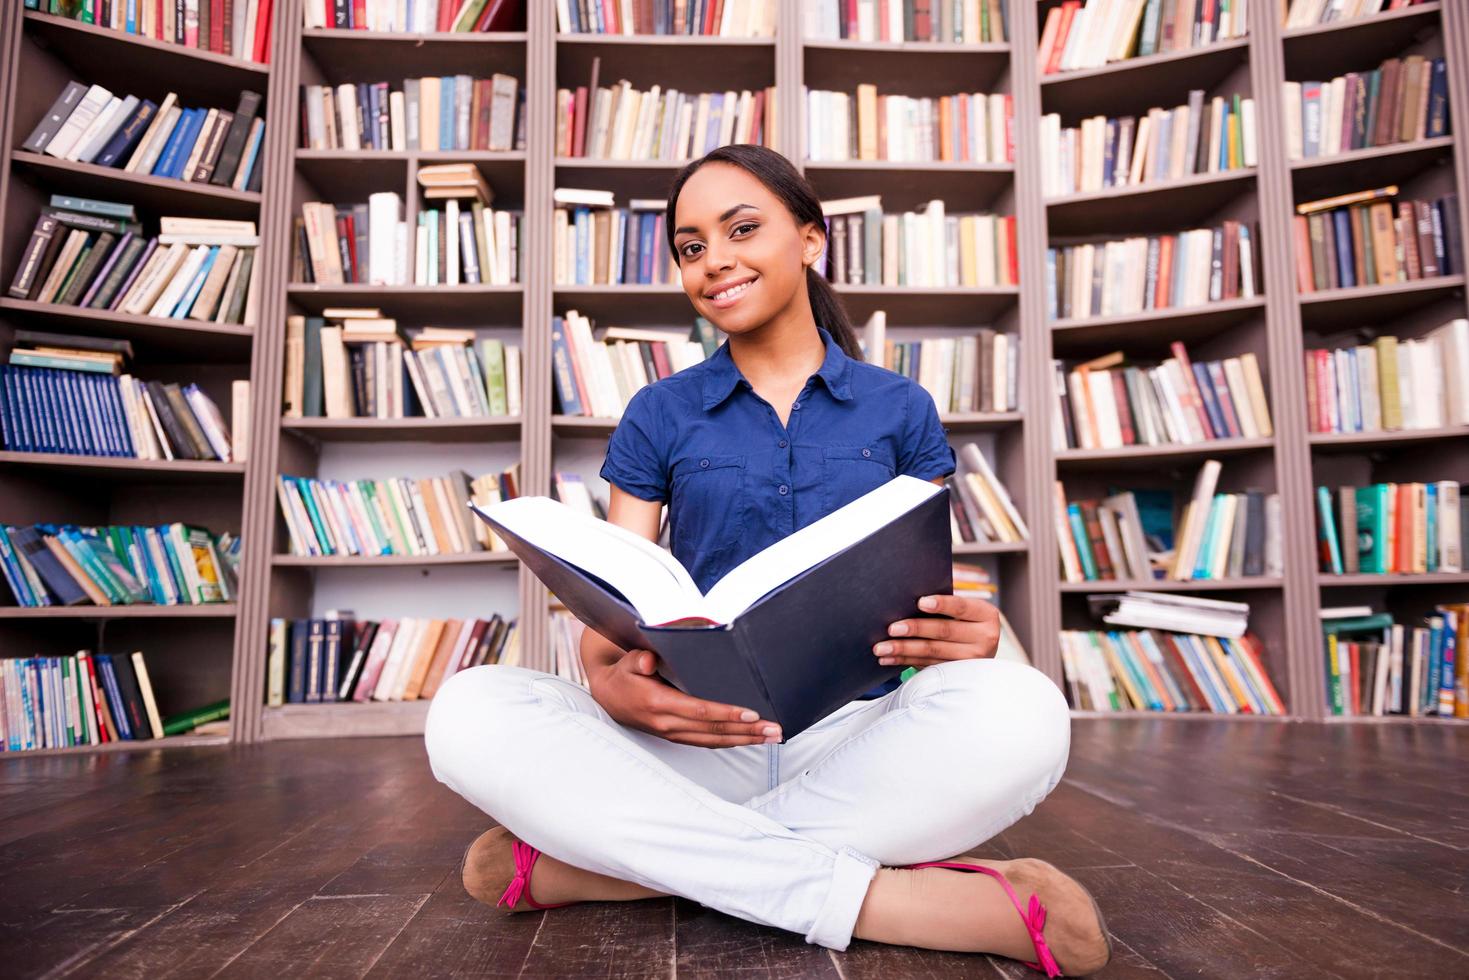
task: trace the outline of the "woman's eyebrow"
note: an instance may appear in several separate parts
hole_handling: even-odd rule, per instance
[[[759,210],[755,205],[745,203],[741,203],[734,206],[727,210],[719,216],[716,223],[722,223],[741,210],[746,209]],[[685,226],[675,229],[675,235],[685,233],[696,233],[698,229],[688,226]]]

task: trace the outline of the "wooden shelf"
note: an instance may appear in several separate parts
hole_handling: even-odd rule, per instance
[[[1180,712],[1128,710],[1110,711],[1092,711],[1077,709],[1071,709],[1071,718],[1078,720],[1092,720],[1117,718],[1134,720],[1139,719],[1154,719],[1172,721],[1220,721],[1265,722],[1290,722],[1300,720],[1290,715],[1262,715],[1251,713]]]
[[[1318,583],[1322,588],[1360,586],[1418,586],[1445,584],[1469,584],[1469,571],[1452,572],[1367,574],[1363,573],[1337,575],[1328,573],[1318,573]]]
[[[1055,452],[1057,467],[1074,468],[1102,468],[1132,464],[1151,466],[1161,461],[1206,458],[1220,454],[1231,454],[1273,449],[1275,442],[1272,437],[1232,438],[1208,440],[1199,443],[1159,445],[1155,446],[1139,445],[1105,449],[1068,449]]]
[[[1282,588],[1283,582],[1279,577],[1258,576],[1179,581],[1171,580],[1139,581],[1105,580],[1074,583],[1062,581],[1059,586],[1062,593],[1120,593],[1132,591],[1167,592],[1274,590]]]
[[[431,700],[416,699],[409,701],[386,701],[302,703],[264,707],[262,715],[263,737],[269,740],[328,737],[422,735]]]
[[[940,412],[940,422],[946,429],[962,431],[1002,428],[1020,424],[1025,420],[1022,411],[1011,412]]]
[[[23,150],[11,150],[12,166],[35,172],[46,181],[48,188],[65,189],[83,196],[114,198],[121,197],[148,210],[170,212],[185,208],[208,215],[252,220],[257,218],[261,199],[260,193],[203,183],[129,172],[122,169],[66,160]]]
[[[1001,82],[1010,69],[1011,46],[1004,42],[965,44],[946,42],[871,42],[836,39],[807,39],[800,43],[803,82],[811,88],[852,92],[859,83],[877,81],[882,91],[914,96],[948,96],[958,90],[991,92],[1004,87]]]
[[[160,605],[139,604],[123,606],[96,606],[90,605],[34,607],[0,606],[0,620],[53,619],[87,620],[152,619],[209,619],[232,618],[237,615],[237,605],[233,603],[207,603],[202,604]]]
[[[553,433],[577,437],[608,435],[614,430],[620,420],[614,418],[561,415],[553,415],[551,420]]]
[[[1189,341],[1215,335],[1238,326],[1251,318],[1264,315],[1265,301],[1263,297],[1230,300],[1189,307],[1174,307],[1128,314],[1051,321],[1052,341],[1060,357],[1063,350],[1068,356],[1094,350],[1131,345],[1166,334],[1168,340]]]
[[[897,53],[919,55],[960,55],[970,57],[1008,57],[1011,49],[1009,42],[993,42],[971,43],[917,41],[866,41],[846,39],[803,39],[802,46],[806,52],[828,50],[845,55],[858,55],[866,53]]]
[[[160,318],[8,298],[0,298],[0,311],[12,314],[8,319],[31,317],[60,321],[43,328],[53,330],[74,330],[102,336],[128,338],[134,342],[137,354],[163,352],[202,362],[233,362],[248,358],[254,328],[250,326],[207,322],[186,319]]]
[[[1256,167],[1192,175],[1175,180],[1157,181],[1051,198],[1046,201],[1047,216],[1053,242],[1057,237],[1125,233],[1157,233],[1201,224],[1248,190],[1247,186],[1257,175]]]
[[[271,563],[276,567],[331,568],[398,568],[429,567],[456,565],[505,565],[513,567],[518,560],[512,552],[480,551],[476,552],[416,556],[412,555],[366,556],[337,555],[327,556],[302,556],[278,554],[272,556]]]
[[[1318,330],[1328,330],[1396,317],[1422,307],[1448,299],[1463,290],[1466,278],[1461,274],[1424,279],[1297,294],[1303,325]]]
[[[152,460],[53,453],[37,453],[13,451],[0,451],[0,464],[44,470],[57,470],[102,479],[155,482],[161,480],[195,482],[209,480],[231,480],[244,476],[245,463],[190,460]]]
[[[686,159],[673,160],[651,159],[619,159],[599,157],[577,157],[557,156],[553,160],[555,167],[576,170],[600,171],[653,170],[662,173],[675,172],[692,161]]]
[[[1025,555],[1029,553],[1029,542],[965,542],[952,544],[952,554],[957,557],[962,556],[1003,555]]]
[[[855,324],[859,325],[879,309],[887,311],[889,327],[914,324],[977,326],[992,322],[1003,312],[1015,306],[1019,295],[1019,287],[940,287],[864,285],[834,285]]]
[[[102,753],[141,751],[227,745],[229,737],[222,735],[202,735],[180,734],[166,737],[162,739],[128,740],[109,742],[98,745],[83,745],[60,748],[37,749],[28,751],[0,752],[0,760],[18,760],[69,755],[88,755]]]
[[[1014,164],[1009,162],[890,161],[876,160],[821,161],[807,159],[801,165],[804,173],[823,199],[852,197],[880,193],[886,212],[915,211],[934,198],[944,199],[949,214],[989,211],[999,207],[1002,196],[1013,186]]]
[[[446,286],[346,284],[324,285],[293,283],[287,287],[288,298],[303,309],[318,316],[327,307],[354,306],[379,306],[389,316],[457,326],[519,325],[523,290],[522,285],[468,285]]]
[[[51,43],[74,57],[81,55],[87,60],[95,60],[112,72],[145,72],[155,77],[166,73],[169,79],[184,77],[212,87],[225,79],[237,87],[256,88],[267,85],[270,69],[268,65],[84,23],[79,20],[28,10],[23,15],[28,30],[46,37]]]
[[[1373,15],[1290,29],[1282,34],[1286,76],[1295,79],[1322,77],[1329,78],[1351,70],[1363,70],[1401,52],[1422,32],[1436,24],[1440,17],[1441,3],[1431,2],[1394,11],[1386,11]]]
[[[1416,444],[1427,441],[1469,439],[1469,426],[1455,426],[1442,428],[1342,433],[1311,433],[1307,439],[1314,448],[1325,451],[1337,450],[1352,452],[1367,447],[1390,447],[1400,444]]]
[[[620,47],[765,48],[774,50],[775,37],[728,37],[716,35],[570,33],[558,31],[555,35],[556,44]]]
[[[513,45],[524,44],[529,36],[526,32],[397,32],[328,28],[308,28],[302,30],[301,36],[306,48],[318,48],[326,42],[340,43],[351,46],[354,54],[360,56],[366,53],[357,48],[368,48],[378,45],[402,45],[415,48],[442,45]]]
[[[281,421],[283,431],[321,442],[339,443],[395,441],[458,443],[520,438],[523,421],[518,417],[470,418],[431,418],[412,417],[395,419],[359,418],[288,418]]]
[[[1386,715],[1329,715],[1322,720],[1330,724],[1412,725],[1437,726],[1469,726],[1469,719],[1431,715],[1424,716]]]
[[[1249,38],[1238,38],[1200,47],[1114,62],[1099,67],[1039,76],[1043,111],[1060,113],[1066,122],[1074,122],[1082,116],[1101,113],[1133,112],[1160,104],[1178,104],[1190,88],[1208,89],[1248,58]],[[1119,84],[1100,84],[1101,80],[1125,76]]]
[[[1290,166],[1294,196],[1299,200],[1317,199],[1369,186],[1405,182],[1431,168],[1451,163],[1454,150],[1454,137],[1446,136],[1359,149],[1332,155],[1290,161]]]

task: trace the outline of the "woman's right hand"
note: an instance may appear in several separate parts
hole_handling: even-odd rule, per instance
[[[632,649],[614,662],[588,673],[593,695],[612,717],[621,724],[657,735],[673,742],[711,748],[778,742],[781,737],[779,726],[772,722],[761,721],[753,710],[700,699],[684,693],[661,679],[656,673],[657,655],[654,651]]]

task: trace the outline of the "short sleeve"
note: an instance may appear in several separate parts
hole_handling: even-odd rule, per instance
[[[653,501],[665,501],[668,495],[667,442],[663,435],[659,415],[653,407],[651,389],[646,387],[635,393],[609,440],[606,456],[600,474],[602,478],[638,498]]]
[[[916,384],[909,385],[908,400],[899,459],[898,473],[926,480],[955,473],[955,454],[948,442],[933,399],[924,388]]]

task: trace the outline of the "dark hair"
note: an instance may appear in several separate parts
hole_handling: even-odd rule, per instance
[[[784,156],[765,147],[747,144],[734,144],[718,148],[685,166],[674,178],[668,195],[666,213],[667,243],[676,261],[679,257],[674,246],[676,204],[683,186],[692,175],[705,164],[719,162],[735,165],[752,175],[785,204],[799,226],[814,222],[825,231],[826,225],[820,201],[807,181]],[[806,267],[806,280],[809,299],[816,322],[828,331],[847,355],[860,360],[863,356],[855,329],[832,286],[813,267]]]

